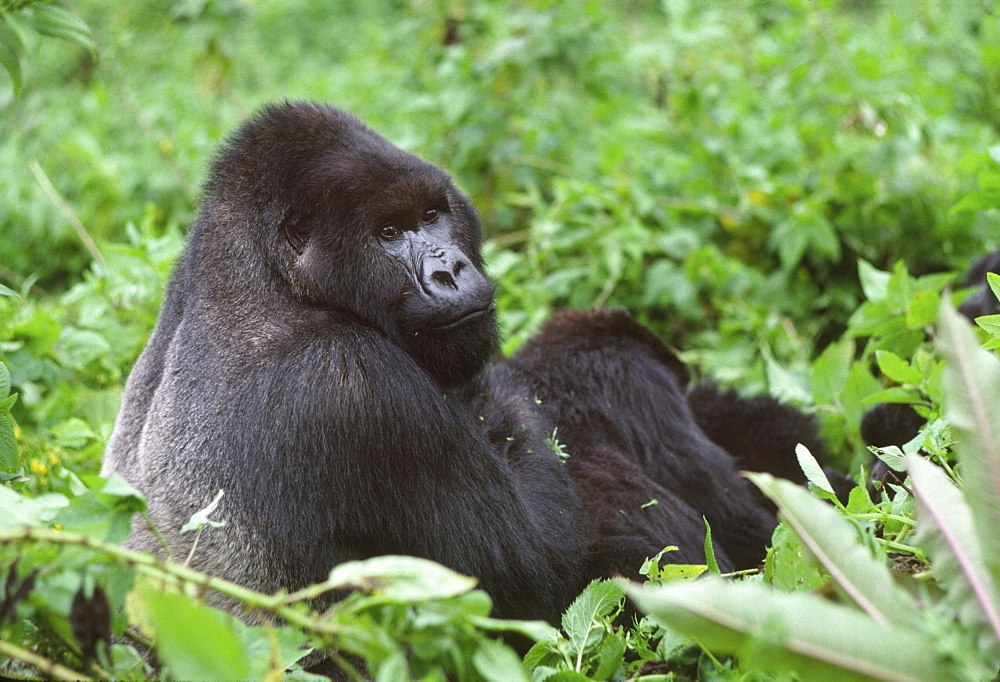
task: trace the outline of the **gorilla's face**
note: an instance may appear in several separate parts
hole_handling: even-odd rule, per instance
[[[392,145],[366,128],[346,131],[335,147],[322,153],[314,164],[302,188],[307,191],[307,211],[285,224],[284,237],[296,254],[291,278],[305,297],[313,303],[347,311],[386,334],[445,386],[465,381],[478,371],[498,345],[493,285],[482,270],[480,225],[473,207],[442,170]]]

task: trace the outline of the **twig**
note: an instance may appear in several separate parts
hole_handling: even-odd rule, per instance
[[[93,679],[80,673],[14,644],[4,639],[0,639],[0,653],[33,666],[46,676],[58,680],[80,680],[89,681]]]
[[[105,259],[82,223],[65,200],[61,196],[37,162],[33,160],[28,165],[47,196],[57,207],[63,215],[69,222],[93,258],[101,264],[105,265]]]

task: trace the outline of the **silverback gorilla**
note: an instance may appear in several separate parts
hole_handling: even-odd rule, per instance
[[[711,524],[723,569],[753,567],[762,557],[776,520],[755,502],[730,455],[701,432],[685,399],[683,365],[652,333],[621,312],[562,313],[510,360],[486,367],[498,348],[492,284],[483,272],[480,223],[469,201],[441,169],[397,148],[356,119],[335,108],[307,102],[269,105],[230,137],[211,167],[200,212],[173,275],[155,331],[129,379],[102,473],[120,472],[147,496],[152,520],[176,558],[187,556],[193,538],[178,529],[224,489],[216,515],[228,523],[203,534],[191,565],[261,591],[297,588],[323,578],[339,562],[390,553],[423,556],[478,578],[501,616],[555,621],[586,579],[620,573],[633,576],[642,560],[670,544],[681,547],[672,560],[702,562],[703,515]],[[162,554],[161,544],[144,521],[138,520],[128,545]],[[554,432],[570,453],[565,463],[549,444]]]

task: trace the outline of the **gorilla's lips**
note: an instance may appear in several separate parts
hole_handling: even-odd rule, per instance
[[[482,308],[478,308],[447,321],[442,324],[432,327],[429,331],[440,332],[444,332],[451,331],[475,322],[485,317],[494,314],[496,309],[493,303]]]

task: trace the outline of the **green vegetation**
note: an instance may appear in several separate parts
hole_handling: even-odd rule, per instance
[[[992,679],[1000,666],[1000,491],[997,487],[1000,316],[981,318],[976,331],[953,313],[954,285],[971,260],[1000,244],[1000,9],[993,0],[881,2],[830,0],[649,3],[403,0],[309,3],[172,0],[124,3],[0,1],[0,480],[0,674],[63,677],[277,678],[312,647],[324,648],[348,667],[363,659],[377,678],[536,680],[629,679],[851,679]],[[827,504],[829,483],[801,451],[812,494],[760,475],[753,479],[780,507],[783,519],[762,572],[735,580],[689,579],[706,568],[646,565],[646,587],[595,582],[566,613],[561,628],[489,619],[489,598],[464,577],[418,560],[391,557],[341,566],[324,583],[291,595],[259,595],[232,584],[116,547],[145,503],[122,479],[96,476],[127,373],[152,329],[169,271],[194,212],[205,163],[225,132],[262,103],[285,98],[316,98],[348,108],[396,143],[450,170],[482,211],[509,352],[559,307],[624,306],[680,350],[694,371],[750,393],[768,392],[817,414],[838,466],[864,480],[873,460],[858,436],[861,416],[876,401],[912,402],[928,423],[913,442],[877,453],[898,475],[891,498],[855,488],[847,505]],[[308,599],[345,585],[360,589],[326,613],[311,611]],[[233,599],[261,616],[252,628],[204,604]],[[522,663],[495,635],[505,630],[538,641]],[[625,592],[650,616],[633,625],[614,620]],[[155,639],[159,671],[141,657],[142,645]],[[195,532],[214,532],[208,509]]]

